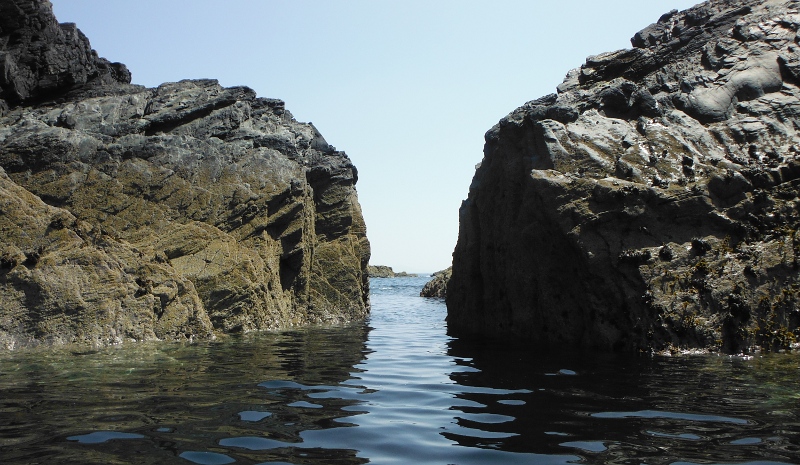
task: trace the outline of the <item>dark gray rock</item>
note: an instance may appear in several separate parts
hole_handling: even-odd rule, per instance
[[[370,249],[355,187],[357,171],[346,154],[329,145],[312,124],[297,122],[279,100],[259,98],[247,87],[222,88],[216,80],[187,80],[150,89],[129,84],[130,76],[124,68],[97,57],[84,36],[72,25],[58,26],[46,0],[0,0],[0,42],[4,43],[0,125],[0,226],[4,232],[0,242],[0,347],[67,342],[114,343],[127,340],[207,338],[219,334],[363,319],[369,312],[368,264]]]
[[[72,23],[59,24],[53,14],[49,2],[30,0],[4,0],[0,5],[0,43],[2,47],[0,54],[0,99],[12,105],[54,97],[74,88],[87,85],[99,85],[115,83],[131,83],[131,74],[123,64],[110,62],[98,56],[83,33]]]
[[[781,349],[797,346],[800,312],[798,177],[800,141],[796,124],[800,103],[798,82],[800,3],[788,0],[713,0],[682,12],[672,11],[633,37],[633,48],[589,57],[581,68],[569,72],[555,94],[524,104],[487,132],[483,159],[460,211],[460,230],[448,292],[448,327],[457,335],[477,334],[519,338],[540,345],[628,350],[717,350],[735,352],[756,348]]]

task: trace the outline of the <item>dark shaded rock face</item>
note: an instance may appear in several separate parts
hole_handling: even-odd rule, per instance
[[[704,349],[737,352],[753,348],[780,349],[796,346],[800,321],[800,280],[798,219],[800,172],[798,121],[800,114],[800,58],[798,40],[800,2],[781,0],[753,1],[711,1],[683,12],[671,12],[633,37],[633,49],[590,57],[581,68],[570,72],[555,94],[527,103],[510,114],[487,133],[484,157],[460,211],[460,231],[448,296],[448,325],[454,333],[513,336],[541,345],[632,350]]]
[[[117,83],[130,83],[132,77],[124,64],[112,63],[98,56],[83,33],[72,23],[59,24],[54,16],[49,2],[36,0],[5,0],[0,3],[0,69],[0,114],[10,105],[34,101],[57,95],[68,89],[89,84],[98,85]]]
[[[184,339],[321,322],[338,322],[364,318],[369,311],[367,266],[370,250],[356,192],[357,171],[345,153],[334,150],[311,124],[298,123],[279,100],[259,98],[247,87],[223,88],[214,80],[181,81],[152,89],[131,85],[127,68],[98,57],[75,25],[58,25],[47,1],[1,0],[0,5],[0,68],[0,231],[0,348],[49,342],[113,343],[131,339]]]

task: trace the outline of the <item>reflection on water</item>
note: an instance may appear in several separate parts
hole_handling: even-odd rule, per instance
[[[768,463],[798,463],[800,457],[800,358],[793,356],[760,357],[749,360],[733,357],[706,356],[653,358],[612,354],[534,354],[488,344],[482,347],[453,340],[449,354],[469,361],[478,371],[450,375],[461,386],[497,386],[508,389],[526,387],[530,392],[515,395],[516,403],[511,405],[488,396],[464,393],[462,397],[483,405],[492,413],[514,417],[513,424],[482,425],[483,430],[517,432],[515,436],[480,442],[472,438],[455,438],[461,445],[519,451],[534,450],[547,454],[563,453],[564,448],[571,449],[591,463]]]
[[[708,356],[657,358],[605,354],[535,353],[499,343],[462,341],[446,336],[444,303],[417,297],[425,278],[373,279],[373,315],[368,323],[247,336],[240,339],[192,345],[144,344],[99,350],[20,352],[0,355],[0,463],[275,464],[564,464],[568,463],[727,464],[800,463],[800,357],[783,355],[746,358]]]
[[[254,463],[272,460],[270,453],[251,458],[245,453],[232,453],[218,443],[230,437],[261,435],[291,444],[302,441],[301,433],[344,425],[336,420],[353,414],[342,410],[358,401],[333,398],[317,402],[324,408],[314,409],[291,407],[292,402],[303,402],[306,394],[293,388],[272,390],[258,385],[276,380],[290,380],[312,386],[335,385],[350,379],[365,356],[368,327],[360,325],[250,336],[234,341],[188,345],[166,344],[145,344],[83,352],[29,352],[3,355],[0,359],[0,463],[168,463],[172,461],[187,463]],[[346,463],[363,463],[352,449],[336,447],[302,454]],[[285,454],[276,454],[274,458],[285,459]]]

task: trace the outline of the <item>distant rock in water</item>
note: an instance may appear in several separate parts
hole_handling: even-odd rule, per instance
[[[446,297],[448,284],[452,275],[452,267],[448,267],[447,269],[434,273],[431,280],[426,283],[420,293],[420,297],[435,297],[442,298]]]
[[[681,12],[670,12],[632,38],[634,48],[589,57],[581,68],[570,71],[556,93],[531,101],[509,114],[487,133],[484,155],[460,211],[460,229],[448,294],[448,327],[456,335],[475,334],[519,338],[534,344],[633,351],[699,349],[734,353],[758,347],[773,350],[797,347],[800,322],[800,138],[797,125],[800,109],[799,2],[786,0],[714,0]]]
[[[0,0],[0,166],[0,347],[10,348],[41,343],[116,343],[127,340],[208,338],[218,334],[363,319],[369,312],[367,263],[371,252],[355,188],[358,173],[346,154],[329,145],[312,124],[296,122],[280,100],[259,98],[247,87],[222,88],[215,80],[187,80],[150,89],[130,84],[131,76],[124,65],[99,58],[75,24],[58,24],[46,0]]]
[[[411,274],[404,272],[399,272],[395,273],[392,268],[392,267],[380,265],[375,266],[369,265],[368,268],[368,273],[370,277],[384,278],[405,277],[417,277],[417,274]]]

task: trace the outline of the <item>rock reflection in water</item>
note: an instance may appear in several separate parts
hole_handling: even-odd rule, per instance
[[[498,342],[470,342],[447,337],[443,302],[418,298],[424,278],[373,280],[373,314],[368,323],[334,328],[313,328],[192,345],[146,344],[94,351],[64,352],[36,351],[0,354],[0,462],[4,464],[54,463],[219,464],[413,464],[417,465],[552,464],[781,464],[800,463],[799,357],[790,354],[749,358],[707,356],[657,357],[605,354],[540,353]]]
[[[461,363],[476,369],[453,372],[450,379],[466,389],[457,397],[474,403],[476,407],[458,407],[467,414],[493,415],[512,419],[506,422],[474,421],[462,415],[459,425],[492,433],[496,436],[477,437],[442,433],[463,446],[519,452],[534,450],[540,453],[555,454],[570,450],[592,463],[629,463],[667,464],[690,461],[701,463],[796,463],[800,455],[800,413],[795,409],[800,392],[797,388],[798,357],[784,355],[766,356],[753,359],[717,356],[659,357],[607,354],[536,353],[494,342],[469,342],[452,340],[448,353]]]
[[[343,410],[357,401],[339,398],[318,399],[313,402],[321,408],[298,408],[287,405],[303,399],[290,389],[269,389],[258,384],[286,380],[310,386],[336,385],[350,378],[365,355],[368,329],[363,324],[337,328],[315,328],[275,334],[261,334],[220,342],[189,345],[167,344],[145,344],[73,353],[36,351],[0,355],[0,455],[3,464],[50,463],[191,463],[255,463],[270,461],[312,460],[314,456],[329,463],[356,464],[365,462],[348,449],[296,449],[293,445],[302,441],[301,432],[348,426],[346,421],[337,421],[356,413]],[[257,436],[285,443],[284,449],[253,455],[218,445],[225,439],[244,436]]]

